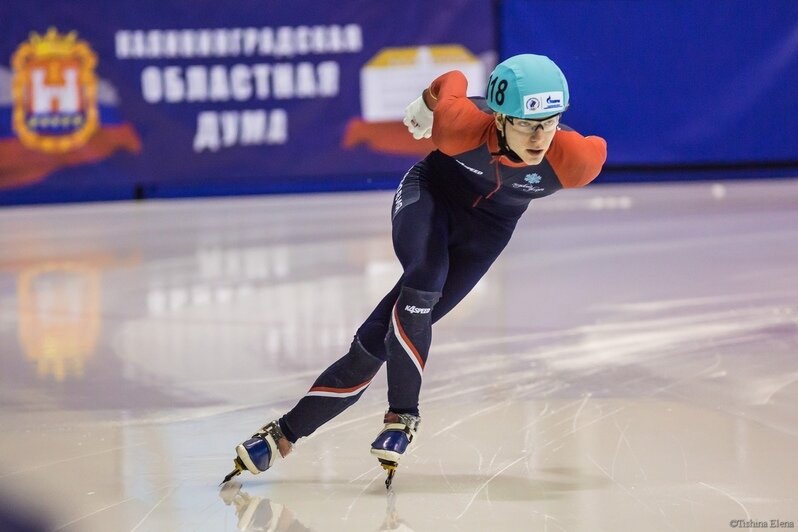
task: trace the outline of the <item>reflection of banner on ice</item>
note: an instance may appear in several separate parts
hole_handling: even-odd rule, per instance
[[[97,162],[122,149],[132,152],[139,152],[142,144],[131,124],[121,122],[116,112],[117,100],[116,91],[107,83],[98,80],[95,71],[97,56],[86,41],[77,39],[77,33],[61,34],[53,27],[44,35],[32,33],[29,40],[20,44],[12,58],[12,72],[0,68],[0,189],[23,186],[40,180],[59,168]]]
[[[9,271],[17,274],[18,335],[21,346],[26,356],[36,367],[38,376],[43,379],[53,378],[59,382],[72,378],[82,378],[86,362],[94,355],[101,332],[102,324],[102,272],[108,268],[139,262],[137,257],[122,259],[103,253],[97,253],[70,258],[0,263],[0,271]]]
[[[19,273],[18,290],[19,338],[27,357],[35,363],[39,377],[53,376],[59,382],[64,381],[67,376],[82,376],[86,360],[94,353],[101,326],[101,287],[100,268],[89,263],[63,262],[54,261],[25,269]]]
[[[461,45],[436,45],[427,47],[389,48],[381,50],[361,69],[361,96],[362,118],[350,119],[342,144],[344,148],[352,148],[363,143],[376,152],[402,155],[424,155],[435,148],[429,139],[415,141],[402,123],[405,107],[419,96],[434,78],[450,70],[461,70],[469,82],[469,92],[473,94],[483,94],[485,89],[485,67],[479,59]]]

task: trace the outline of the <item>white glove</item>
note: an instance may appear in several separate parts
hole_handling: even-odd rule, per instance
[[[427,106],[424,101],[422,95],[405,108],[403,122],[416,140],[423,138],[430,138],[432,133],[433,113]]]

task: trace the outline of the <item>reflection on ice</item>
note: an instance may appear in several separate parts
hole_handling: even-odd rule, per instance
[[[272,501],[267,498],[251,495],[241,489],[241,482],[234,480],[224,484],[220,491],[219,496],[225,505],[232,507],[238,520],[237,527],[241,532],[254,532],[258,531],[281,532],[289,531],[294,532],[311,531],[297,519],[292,511],[283,505]]]
[[[385,408],[386,383],[383,370],[358,404],[299,444],[294,454],[267,474],[216,488],[235,444],[254,427],[283,413],[303,395],[321,370],[342,355],[356,328],[400,274],[390,240],[389,193],[206,200],[0,210],[0,275],[0,491],[42,505],[64,532],[284,530],[342,532],[377,530],[722,531],[735,519],[796,521],[798,361],[798,186],[786,182],[730,183],[719,201],[704,183],[576,190],[544,201],[523,219],[503,256],[458,308],[436,325],[420,406],[424,424],[389,493],[383,487],[384,474],[368,452]]]
[[[237,520],[237,528],[242,532],[267,531],[272,532],[300,532],[313,530],[303,524],[293,511],[284,505],[263,497],[253,495],[243,490],[241,482],[233,480],[224,484],[219,492],[219,496],[226,506],[230,506],[234,510]],[[401,517],[397,509],[397,493],[391,489],[386,496],[386,509],[384,519],[375,530],[379,532],[413,532],[413,528]]]

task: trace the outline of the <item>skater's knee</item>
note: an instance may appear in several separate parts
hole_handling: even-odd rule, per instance
[[[440,292],[445,283],[449,268],[449,264],[447,259],[434,256],[423,255],[419,257],[414,256],[412,260],[402,261],[403,270],[402,279],[402,287],[413,287],[414,289],[429,292]]]
[[[354,339],[354,343],[359,342],[360,346],[367,354],[381,361],[385,361],[386,357],[385,346],[384,348],[383,340],[388,330],[388,320],[380,320],[372,319],[364,323],[357,331]]]
[[[371,339],[369,343],[374,343],[373,348],[369,348],[364,344],[358,332],[354,337],[349,351],[346,356],[357,366],[372,369],[376,372],[385,361],[385,349],[381,342],[381,337],[379,345]],[[383,331],[387,330],[387,326],[379,329]]]
[[[410,268],[406,268],[403,274],[403,280],[402,291],[412,286],[414,290],[433,293],[441,292],[445,283],[448,269],[433,267],[414,267]]]
[[[441,291],[436,291],[422,290],[405,285],[402,288],[396,304],[400,320],[403,316],[421,317],[430,318],[433,309],[441,297]]]
[[[372,378],[380,368],[384,361],[374,356],[366,350],[356,336],[355,336],[347,353],[326,369],[315,382],[312,390],[317,387],[326,388],[330,387],[345,388],[362,384]]]

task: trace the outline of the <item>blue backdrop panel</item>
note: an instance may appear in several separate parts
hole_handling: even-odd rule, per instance
[[[441,0],[431,11],[424,0],[393,2],[354,2],[211,0],[61,1],[0,2],[0,203],[166,196],[364,188],[394,184],[430,143],[415,143],[401,124],[401,110],[439,73],[462,64],[485,78],[496,56],[491,0]],[[65,149],[48,149],[46,137],[67,137],[88,124],[95,103],[100,118],[90,137],[71,141]],[[70,78],[68,73],[82,71],[93,53],[96,82]],[[88,47],[80,54],[74,45],[80,41]],[[58,31],[48,40],[46,33],[51,26]],[[65,36],[75,31],[72,42]]]
[[[798,162],[798,3],[793,0],[771,0],[753,3],[745,0],[712,0],[705,2],[658,0],[504,0],[500,18],[501,56],[531,51],[551,56],[563,69],[570,83],[571,105],[566,121],[577,129],[599,133],[609,141],[609,163],[616,165],[663,165]]]

